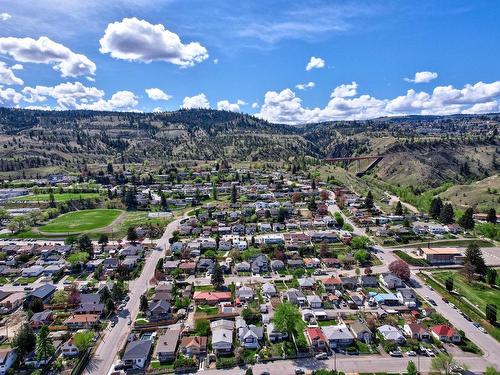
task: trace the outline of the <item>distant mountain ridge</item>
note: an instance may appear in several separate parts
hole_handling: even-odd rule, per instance
[[[219,159],[255,161],[281,161],[303,156],[318,158],[363,155],[387,155],[373,173],[400,184],[409,161],[419,170],[414,179],[430,179],[430,186],[448,179],[460,181],[466,178],[484,178],[498,170],[496,159],[499,144],[498,133],[500,118],[499,114],[479,115],[428,116],[389,117],[362,121],[336,121],[296,126],[270,123],[250,115],[232,112],[204,109],[183,110],[159,113],[101,112],[76,110],[72,111],[41,111],[21,109],[0,108],[0,173],[56,166],[75,169],[86,163],[106,163],[110,161],[121,163],[141,162],[145,160],[156,163],[166,163],[179,160],[210,160]],[[479,147],[481,151],[480,157],[475,156]]]

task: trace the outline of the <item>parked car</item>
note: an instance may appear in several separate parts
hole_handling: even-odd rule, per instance
[[[393,350],[395,351],[390,351],[389,354],[390,356],[395,357],[403,357],[403,356],[402,352],[398,350]]]
[[[296,368],[295,370],[295,374],[297,375],[301,375],[306,373],[305,372],[302,368]]]
[[[430,299],[428,300],[431,305],[436,306],[437,306],[437,303],[434,301],[436,300]]]
[[[416,352],[414,351],[408,351],[407,354],[409,356],[416,356]]]
[[[328,359],[328,355],[325,353],[320,353],[318,354],[314,357],[318,360],[323,360]]]

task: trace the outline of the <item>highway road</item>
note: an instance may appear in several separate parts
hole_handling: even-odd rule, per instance
[[[146,260],[141,275],[135,280],[129,282],[129,295],[130,299],[123,310],[119,315],[118,321],[114,327],[109,327],[104,332],[103,338],[89,363],[84,371],[84,375],[101,375],[110,373],[114,364],[117,359],[117,353],[125,344],[128,335],[130,331],[128,324],[129,319],[134,319],[138,312],[140,296],[147,291],[149,281],[154,274],[155,268],[159,259],[164,256],[164,251],[169,245],[168,241],[182,218],[180,218],[168,224],[162,237],[157,242],[157,246],[162,250],[152,250]]]

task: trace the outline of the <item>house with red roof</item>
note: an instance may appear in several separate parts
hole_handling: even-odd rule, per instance
[[[333,292],[336,290],[341,290],[343,286],[343,284],[339,277],[331,277],[327,278],[322,281],[326,291],[329,292]]]
[[[461,341],[461,337],[459,333],[453,328],[447,325],[436,325],[431,328],[431,332],[433,336],[443,342],[448,342],[457,343]]]
[[[203,304],[216,305],[222,302],[231,302],[231,292],[221,292],[199,291],[195,291],[193,297],[194,301],[199,304]]]
[[[320,327],[308,327],[306,330],[305,335],[306,333],[306,338],[309,344],[313,349],[322,351],[326,349],[327,345],[327,341],[326,337]]]

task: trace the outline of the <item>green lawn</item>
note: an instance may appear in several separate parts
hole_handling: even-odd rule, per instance
[[[54,193],[54,198],[56,202],[67,202],[65,201],[84,199],[99,198],[101,194],[97,193],[62,193],[60,194]],[[30,195],[17,197],[12,200],[19,201],[42,202],[48,202],[50,198],[50,194],[33,194],[35,195]]]
[[[497,289],[493,289],[483,282],[467,280],[460,274],[454,271],[433,272],[433,277],[444,285],[447,278],[452,276],[454,280],[454,289],[458,291],[463,296],[475,305],[478,306],[484,313],[487,303],[493,303],[500,307],[500,293]]]
[[[38,229],[42,232],[51,233],[77,233],[96,229],[108,226],[123,212],[117,209],[93,209],[91,210],[84,210],[67,213],[60,216],[54,219],[47,224]]]
[[[24,284],[30,284],[36,281],[39,277],[34,276],[32,277],[20,277],[14,281],[15,283]]]

